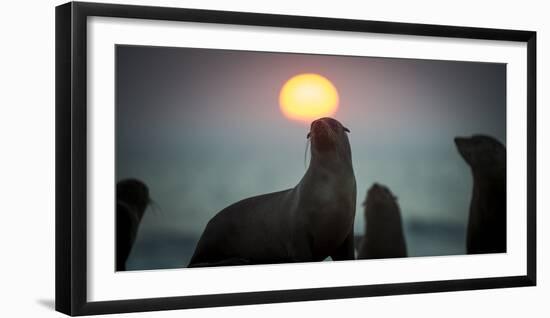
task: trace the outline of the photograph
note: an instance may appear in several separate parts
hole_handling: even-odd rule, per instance
[[[343,261],[497,253],[507,253],[506,133],[507,85],[507,63],[273,52],[186,47],[172,47],[116,44],[115,49],[115,177],[112,188],[116,191],[115,228],[115,271],[122,271]]]

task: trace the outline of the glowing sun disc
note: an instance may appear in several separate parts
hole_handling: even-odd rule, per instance
[[[289,119],[309,122],[318,118],[332,116],[338,109],[339,98],[338,93],[334,85],[326,78],[320,75],[311,73],[297,75],[289,79],[283,86],[279,95],[279,102],[282,113]]]

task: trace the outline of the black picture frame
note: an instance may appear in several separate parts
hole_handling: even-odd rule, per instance
[[[219,11],[174,8],[71,2],[56,7],[56,218],[56,310],[69,315],[85,315],[207,307],[329,299],[436,292],[528,286],[536,285],[536,32],[511,30],[371,21]],[[256,26],[264,26],[422,36],[526,42],[527,46],[527,257],[527,275],[521,276],[433,281],[425,282],[399,283],[346,287],[302,289],[224,294],[91,302],[87,302],[87,221],[86,216],[87,196],[87,90],[86,58],[87,52],[87,18],[93,16],[199,22]]]

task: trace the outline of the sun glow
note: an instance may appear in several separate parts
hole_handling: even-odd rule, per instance
[[[339,98],[338,93],[334,85],[326,78],[320,75],[311,73],[297,75],[289,79],[283,86],[280,92],[279,99],[280,108],[283,114],[289,119],[309,122],[320,117],[325,117],[332,116],[338,109]]]

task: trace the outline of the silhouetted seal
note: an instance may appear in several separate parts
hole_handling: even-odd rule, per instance
[[[116,188],[116,271],[122,271],[126,270],[126,262],[136,238],[139,225],[144,214],[145,210],[151,201],[149,195],[149,191],[146,185],[141,181],[134,179],[126,179],[117,183]]]
[[[363,204],[366,224],[365,229],[365,235],[358,250],[358,259],[373,259],[388,258],[407,257],[406,241],[404,235],[400,210],[396,198],[386,186],[375,183],[368,191],[366,199]]]
[[[283,191],[252,197],[238,202],[222,210],[209,221],[198,243],[189,267],[300,262],[321,261],[330,256],[335,260],[354,259],[353,225],[354,221],[356,196],[356,184],[352,165],[350,144],[346,132],[350,131],[333,118],[321,118],[312,123],[308,136],[311,140],[311,161],[305,174],[296,187]]]
[[[459,152],[471,168],[473,179],[473,187],[467,232],[467,254],[490,253],[501,253],[506,252],[506,150],[504,145],[492,137],[481,135],[475,135],[470,138],[458,137],[454,140]]]

